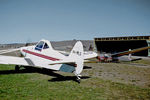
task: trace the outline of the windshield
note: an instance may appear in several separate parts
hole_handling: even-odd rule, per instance
[[[36,45],[35,50],[40,50],[41,51],[43,47],[44,43],[45,42],[41,41]]]

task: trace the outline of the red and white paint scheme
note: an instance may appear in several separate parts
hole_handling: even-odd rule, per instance
[[[18,49],[1,50],[0,53],[1,54],[10,52],[18,50],[20,50],[20,51],[23,56],[24,57],[18,57],[8,56],[0,55],[0,64],[10,64],[17,65],[16,68],[17,69],[19,69],[19,66],[28,66],[44,68],[53,70],[57,70],[67,72],[71,72],[75,74],[77,77],[79,81],[80,79],[80,73],[82,72],[83,68],[84,60],[86,59],[90,59],[96,57],[97,57],[97,53],[94,52],[84,53],[83,46],[81,42],[79,41],[75,44],[72,50],[68,56],[63,55],[63,54],[58,51],[53,49],[51,43],[47,40],[42,39],[42,40],[37,43],[36,45],[32,46],[22,47]]]

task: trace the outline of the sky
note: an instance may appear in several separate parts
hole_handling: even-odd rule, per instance
[[[150,0],[0,0],[0,44],[7,43],[15,43],[36,42],[42,39],[47,39],[51,41],[74,40],[72,39],[83,40],[92,40],[96,37],[119,36],[125,36],[150,35]]]

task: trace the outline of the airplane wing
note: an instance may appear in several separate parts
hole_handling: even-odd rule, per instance
[[[89,63],[87,62],[91,62],[91,60],[88,59],[94,58],[98,56],[97,53],[90,51],[88,52],[84,52],[84,57],[83,55],[84,61],[84,62]],[[71,59],[66,59],[68,60],[56,61],[55,61],[49,64],[49,65],[62,64],[70,64],[75,63],[75,61]],[[94,61],[92,61],[92,62],[93,62]]]
[[[16,48],[18,49],[10,49],[4,50],[0,50],[0,54],[3,54],[16,51],[20,50],[20,48]]]
[[[98,56],[97,53],[90,51],[88,52],[84,52],[84,60],[94,58]]]
[[[8,56],[4,56],[0,55],[0,64],[6,64],[19,65],[30,66],[30,65],[26,60],[25,58],[17,57]]]
[[[66,55],[67,56],[71,53],[69,52],[64,51],[56,50],[57,51],[62,54]]]
[[[85,51],[84,54],[84,60],[87,59],[89,59],[94,58],[98,56],[97,53],[96,53],[92,51]],[[61,51],[57,50],[59,52],[65,55],[69,55],[70,53],[65,51]]]
[[[27,58],[17,57],[10,56],[6,56],[0,55],[0,64],[13,65],[29,66],[36,67],[40,67],[41,68],[41,65],[34,65],[34,64],[31,59]],[[53,70],[63,70],[59,68],[61,68],[61,64],[58,63],[57,65],[57,63],[55,64],[51,65],[53,64],[50,65],[46,64],[42,66],[42,68],[45,68]],[[63,67],[64,69],[64,66]],[[70,66],[69,67],[70,69]]]
[[[121,52],[113,54],[112,53],[112,57],[117,57],[125,55],[134,53],[139,52],[145,50],[150,49],[150,46],[146,47],[144,47],[136,49],[135,49],[128,51]]]

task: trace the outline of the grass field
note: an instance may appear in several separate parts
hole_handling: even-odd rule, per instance
[[[102,67],[98,69],[91,64],[87,65],[88,66],[92,67],[92,69],[85,69],[83,72],[83,79],[82,79],[80,84],[78,84],[75,80],[75,76],[69,73],[57,72],[52,73],[51,71],[47,71],[39,69],[31,70],[31,71],[23,69],[21,71],[17,72],[14,71],[14,66],[12,65],[0,65],[0,100],[150,100],[150,87],[146,86],[146,87],[129,83],[123,83],[123,81],[119,82],[120,81],[115,81],[108,78],[104,79],[102,74],[100,76],[95,76],[95,73],[99,72],[99,73],[103,73],[104,70],[106,74],[106,69],[102,69]],[[113,72],[107,67],[111,66],[115,66],[114,65],[113,63],[109,64],[97,64],[96,63],[97,67],[102,66],[111,72]],[[121,66],[125,66],[126,68],[131,67],[127,64],[115,64],[116,68],[118,68]],[[143,70],[147,70],[148,72],[144,74],[150,73],[149,69],[141,69]],[[150,63],[146,63],[148,67]],[[134,73],[129,74],[134,76]],[[143,62],[136,62],[138,64]],[[136,70],[142,70],[137,68]],[[145,76],[146,80],[147,76]],[[120,69],[119,72],[121,71]]]

